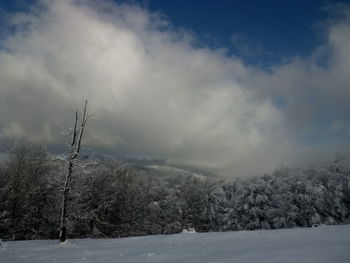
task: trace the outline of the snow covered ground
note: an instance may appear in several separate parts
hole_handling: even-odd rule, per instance
[[[63,262],[67,263],[78,262],[104,262],[108,263],[119,262],[138,262],[142,263],[151,262],[212,263],[216,262],[225,263],[252,263],[256,262],[281,263],[311,262],[320,263],[324,262],[333,263],[350,262],[350,224],[341,226],[323,226],[316,228],[306,228],[265,231],[250,231],[215,233],[184,233],[173,235],[136,237],[117,239],[91,239],[71,240],[60,245],[56,240],[22,241],[5,242],[4,246],[0,247],[0,263],[29,262],[37,263],[42,262]]]

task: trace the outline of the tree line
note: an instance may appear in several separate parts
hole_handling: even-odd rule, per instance
[[[238,178],[231,181],[216,180],[211,178],[200,178],[190,173],[181,173],[176,176],[143,174],[126,167],[117,161],[110,159],[78,158],[74,165],[67,205],[67,237],[72,238],[124,237],[129,236],[179,233],[185,229],[192,228],[199,232],[288,228],[297,227],[308,227],[318,224],[339,224],[350,223],[350,169],[345,160],[338,157],[335,160],[321,166],[304,169],[280,168],[273,173],[254,177]],[[0,163],[0,239],[56,239],[60,229],[61,203],[66,175],[66,162],[48,153],[43,147],[18,142],[9,153]]]

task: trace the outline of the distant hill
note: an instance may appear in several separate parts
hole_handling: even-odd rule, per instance
[[[203,169],[195,167],[171,163],[164,159],[156,158],[134,157],[125,157],[97,154],[91,155],[85,155],[80,158],[81,161],[85,160],[101,162],[108,161],[113,161],[117,162],[122,166],[130,168],[141,174],[153,175],[156,176],[174,176],[186,174],[190,174],[196,177],[201,178],[205,178],[220,179],[221,176],[210,171]],[[62,155],[57,155],[57,158],[61,159],[64,158]]]

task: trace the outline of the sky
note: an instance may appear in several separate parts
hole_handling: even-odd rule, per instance
[[[332,159],[335,152],[349,155],[350,140],[350,1],[198,1],[163,1],[159,0],[137,1],[43,0],[32,1],[18,0],[0,0],[0,146],[4,149],[20,138],[45,145],[52,150],[63,151],[67,139],[60,133],[71,126],[74,109],[81,108],[84,99],[89,99],[89,111],[93,116],[88,123],[84,144],[91,151],[109,154],[143,156],[165,158],[171,163],[187,165],[204,168],[228,177],[262,174],[283,166],[302,166],[315,165]]]
[[[210,1],[196,0],[188,1],[184,0],[172,1],[152,0],[147,2],[143,2],[145,7],[155,11],[159,11],[166,15],[174,26],[185,28],[192,31],[200,40],[200,44],[216,48],[226,48],[231,55],[235,55],[244,60],[245,63],[261,66],[267,66],[293,56],[307,56],[319,42],[320,38],[317,31],[312,29],[320,21],[328,16],[323,9],[330,1],[291,1],[269,0],[265,1],[253,0],[233,0]]]

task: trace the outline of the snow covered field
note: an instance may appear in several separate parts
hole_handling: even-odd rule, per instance
[[[267,262],[292,263],[311,262],[320,263],[324,262],[331,263],[350,263],[350,224],[341,226],[323,226],[316,228],[306,228],[265,231],[251,231],[216,233],[184,233],[173,235],[136,237],[117,239],[91,239],[71,240],[60,245],[56,240],[22,241],[5,242],[4,246],[0,247],[0,263],[24,262],[63,262],[67,263],[78,262],[131,262],[169,262],[183,263],[187,262],[210,263],[217,262],[252,263],[257,262],[262,263]]]

